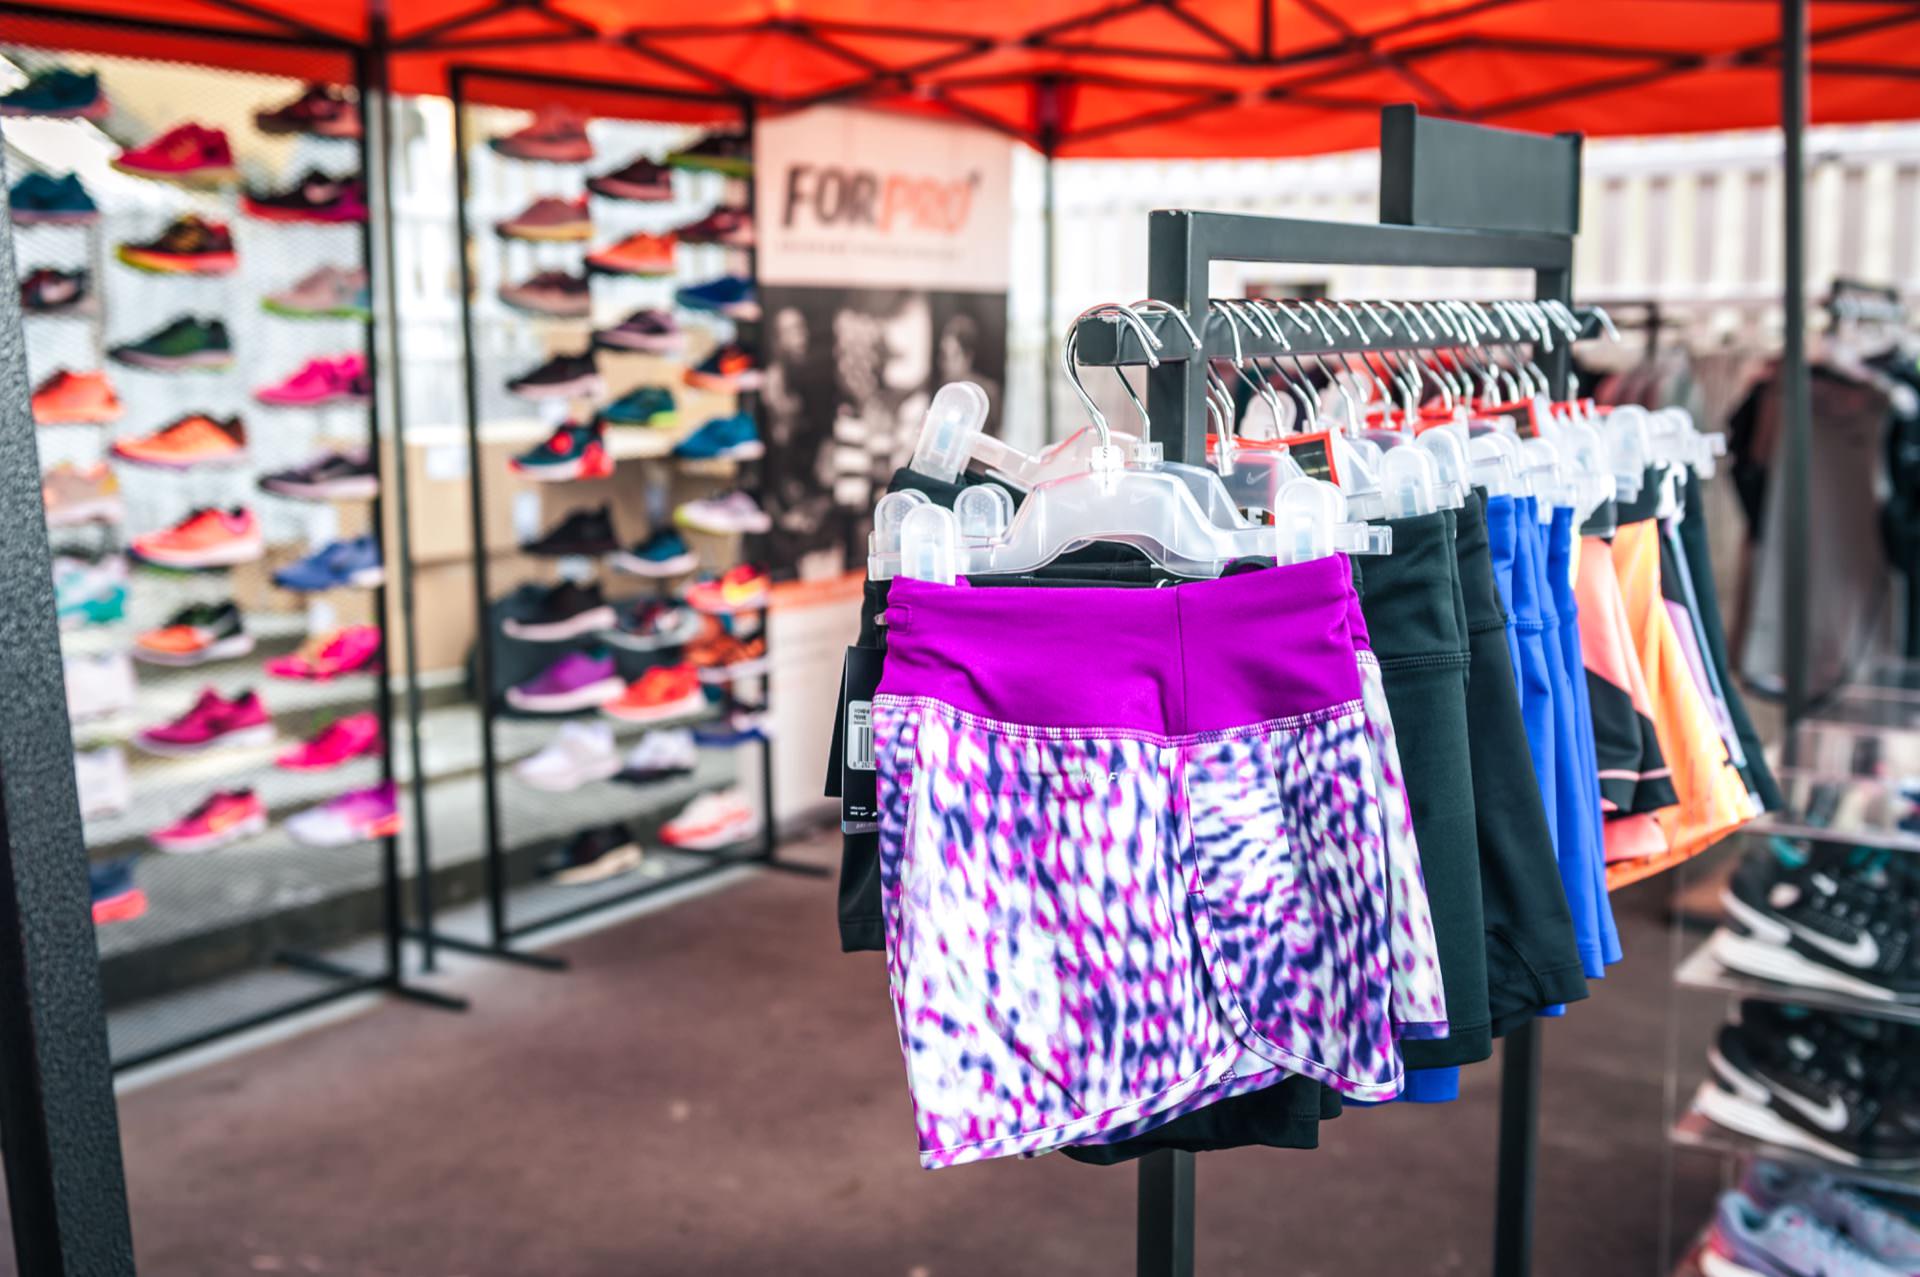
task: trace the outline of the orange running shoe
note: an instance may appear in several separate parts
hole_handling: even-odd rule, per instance
[[[602,707],[602,713],[626,722],[647,723],[682,717],[703,711],[707,704],[698,674],[692,665],[684,663],[676,666],[657,666],[648,670],[615,699]]]
[[[238,506],[229,510],[205,508],[194,511],[174,527],[133,538],[130,549],[141,560],[159,567],[190,569],[227,567],[260,559],[265,549],[257,518],[250,509]]]
[[[244,463],[247,455],[245,426],[237,415],[222,421],[206,414],[194,413],[183,417],[147,436],[114,441],[111,450],[115,458],[132,463],[168,469],[182,470],[198,466],[230,466]]]
[[[675,272],[674,238],[671,234],[655,235],[642,232],[633,234],[618,242],[590,253],[586,258],[588,269],[602,273],[644,276],[670,276]]]
[[[700,681],[711,684],[724,684],[734,679],[755,676],[767,671],[767,645],[764,636],[759,636],[743,641],[728,635],[722,634],[689,646],[685,652],[687,660],[696,667]]]
[[[104,424],[117,420],[122,414],[122,405],[104,371],[74,372],[58,370],[45,379],[32,393],[31,406],[36,423],[43,425],[68,424]]]
[[[764,608],[768,601],[770,578],[764,570],[743,563],[730,569],[718,579],[698,582],[688,588],[685,595],[687,604],[699,611],[712,614],[723,614]]]

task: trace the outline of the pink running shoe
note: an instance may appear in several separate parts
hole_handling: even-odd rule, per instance
[[[143,730],[135,736],[135,743],[146,752],[163,756],[181,756],[199,753],[220,747],[264,746],[272,742],[274,731],[269,714],[257,692],[248,691],[228,702],[215,688],[207,687],[188,711],[173,721]]]
[[[112,167],[128,175],[164,180],[192,186],[214,186],[237,181],[232,150],[224,132],[189,122],[178,125],[143,146],[128,149],[112,162]]]
[[[302,742],[278,757],[277,764],[282,769],[298,771],[316,771],[329,770],[362,756],[379,756],[383,750],[381,726],[376,714],[369,712],[350,714],[331,723],[310,740]]]
[[[299,842],[312,847],[332,847],[399,834],[401,824],[395,784],[389,781],[369,788],[345,793],[319,806],[302,811],[286,820],[286,832]]]
[[[374,672],[378,669],[381,644],[380,630],[373,625],[353,625],[340,628],[314,637],[295,652],[268,660],[264,667],[268,676],[293,680],[325,681],[352,674]]]
[[[260,402],[274,406],[307,407],[338,403],[363,403],[370,397],[371,389],[364,358],[358,354],[347,354],[336,358],[315,358],[280,383],[255,390],[256,397]]]
[[[194,854],[214,851],[267,829],[269,821],[264,805],[251,788],[215,792],[180,820],[151,832],[149,837],[160,851],[177,854]]]

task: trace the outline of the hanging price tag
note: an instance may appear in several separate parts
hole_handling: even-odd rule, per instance
[[[1309,477],[1336,484],[1339,482],[1335,460],[1335,452],[1331,435],[1325,431],[1285,439],[1288,452]]]
[[[882,673],[884,655],[881,649],[855,646],[846,649],[842,701],[836,723],[833,755],[840,762],[843,833],[868,832],[878,828],[876,756],[870,708]]]

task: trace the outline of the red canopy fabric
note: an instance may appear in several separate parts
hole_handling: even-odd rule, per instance
[[[1382,104],[1411,101],[1430,114],[1530,129],[1607,135],[1703,131],[1777,124],[1778,0],[1019,0],[710,0],[698,6],[649,0],[384,0],[394,86],[405,92],[444,93],[452,66],[532,72],[687,95],[682,111],[698,116],[697,98],[751,99],[764,111],[846,100],[970,119],[1062,156],[1170,157],[1286,155],[1373,146]],[[337,78],[343,48],[366,47],[375,27],[367,0],[0,0],[0,40]],[[1819,123],[1920,117],[1920,6],[1888,0],[1812,0],[1813,117]],[[525,105],[556,92],[476,78],[474,96]],[[620,94],[608,93],[595,108],[620,114]],[[630,112],[659,116],[658,99]],[[88,17],[136,24],[110,29]]]

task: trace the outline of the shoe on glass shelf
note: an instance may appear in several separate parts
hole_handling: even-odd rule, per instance
[[[675,456],[685,460],[705,460],[716,459],[741,461],[757,459],[764,456],[765,448],[759,436],[755,419],[747,413],[736,413],[728,416],[713,418],[677,444],[673,451]]]
[[[769,737],[765,714],[748,710],[734,710],[720,721],[700,725],[692,730],[698,746],[709,748],[733,748],[766,741]]]
[[[245,464],[247,460],[247,434],[243,421],[236,415],[223,421],[203,413],[191,413],[148,435],[117,439],[110,450],[115,459],[134,464],[176,470],[204,467],[227,467]]]
[[[627,828],[620,823],[583,830],[539,863],[538,872],[558,885],[584,885],[602,881],[643,868],[644,853]]]
[[[286,832],[298,842],[308,847],[334,847],[398,835],[402,826],[395,783],[387,781],[367,788],[346,792],[326,802],[293,815],[286,822]]]
[[[538,197],[523,212],[496,223],[497,233],[504,238],[540,242],[586,242],[592,238],[592,222],[585,195],[574,199],[551,197]]]
[[[321,266],[302,277],[288,288],[262,297],[262,308],[272,314],[298,319],[331,318],[364,320],[370,318],[371,308],[368,275],[361,269],[331,266]]]
[[[100,120],[108,114],[110,106],[95,72],[80,73],[64,66],[53,66],[32,73],[26,85],[0,96],[0,116]]]
[[[509,617],[502,622],[502,631],[507,637],[523,641],[541,643],[566,641],[612,628],[616,621],[615,609],[605,601],[598,584],[563,580],[543,592],[534,616],[524,619]]]
[[[514,394],[530,400],[544,400],[598,397],[604,393],[604,385],[590,350],[580,354],[556,354],[535,368],[509,381],[506,387]]]
[[[297,467],[264,475],[259,482],[260,489],[269,493],[292,499],[312,501],[370,499],[378,490],[378,477],[365,452],[328,452]]]
[[[754,356],[739,344],[730,342],[718,347],[700,364],[684,369],[683,378],[687,385],[719,393],[735,393],[760,389],[764,382],[764,374]]]
[[[691,774],[697,764],[697,750],[692,733],[684,728],[661,728],[647,731],[639,743],[627,754],[615,779],[633,784],[646,784]]]
[[[498,292],[502,302],[518,310],[535,315],[560,318],[587,318],[591,312],[590,286],[587,277],[558,270],[544,270],[519,283],[503,285]]]
[[[339,403],[365,403],[371,396],[371,387],[364,356],[355,352],[336,357],[312,359],[280,382],[255,390],[255,397],[264,404],[283,407],[316,407]]]
[[[667,154],[664,162],[672,168],[719,173],[726,176],[741,178],[749,176],[753,169],[751,141],[744,134],[730,133],[715,133],[704,136],[696,143]]]
[[[742,790],[736,787],[704,794],[695,798],[676,816],[664,824],[659,833],[660,840],[668,846],[696,850],[717,850],[756,837],[760,830],[760,819],[753,804]]]
[[[151,371],[219,370],[231,366],[234,355],[225,323],[218,319],[202,320],[193,316],[181,316],[139,340],[114,346],[108,350],[109,357],[123,364]]]
[[[684,574],[698,569],[698,559],[678,532],[668,527],[654,531],[630,550],[617,550],[609,556],[608,564],[619,571],[650,578],[667,578]]]
[[[138,856],[127,856],[111,862],[89,865],[92,920],[96,926],[132,920],[146,914],[149,904],[146,893],[134,883],[133,870]]]
[[[117,246],[116,257],[124,264],[147,272],[159,274],[215,276],[229,274],[237,268],[238,260],[230,230],[225,224],[207,220],[196,214],[187,214],[178,218],[152,239],[144,242],[130,241]]]
[[[673,234],[682,242],[697,245],[717,245],[734,248],[752,248],[755,243],[754,224],[751,212],[743,208],[721,206],[715,208],[702,218],[676,229]]]
[[[339,588],[374,588],[384,583],[384,575],[380,547],[371,533],[359,537],[335,541],[273,574],[275,584],[287,590],[310,593]]]
[[[62,369],[51,374],[36,387],[31,396],[31,411],[38,425],[107,424],[116,420],[122,415],[122,404],[106,374],[100,371],[72,372]]]
[[[90,751],[76,751],[74,758],[80,810],[83,819],[95,819],[125,812],[131,801],[131,788],[125,754],[118,745],[106,745]]]
[[[619,550],[610,504],[603,504],[598,507],[572,510],[556,525],[534,540],[521,546],[522,553],[543,557],[599,556]]]
[[[282,191],[247,190],[242,200],[242,208],[248,215],[261,220],[292,223],[345,224],[366,221],[368,214],[364,182],[356,175],[335,178],[317,170],[311,170]]]
[[[588,179],[587,186],[592,193],[606,199],[640,202],[669,202],[673,197],[671,170],[644,157],[640,157],[620,168],[604,175]]]
[[[185,756],[225,747],[241,748],[271,745],[275,736],[271,718],[257,692],[245,691],[228,700],[212,687],[206,687],[188,710],[172,721],[144,729],[134,737],[134,743],[147,753],[165,756]]]
[[[738,679],[764,674],[768,668],[766,639],[759,636],[744,641],[722,633],[687,646],[686,659],[697,668],[702,683],[723,684]]]
[[[673,236],[636,232],[612,244],[589,253],[585,260],[588,269],[597,273],[649,277],[671,276],[675,271],[674,242]]]
[[[616,697],[602,705],[602,713],[621,721],[639,723],[659,722],[704,712],[707,707],[706,697],[694,668],[685,663],[671,666],[657,666],[649,669]]]
[[[568,652],[533,678],[506,691],[505,699],[508,706],[526,713],[551,714],[574,713],[598,708],[621,694],[625,686],[618,674],[612,656],[604,651]]]
[[[173,527],[132,538],[129,549],[137,559],[152,566],[185,570],[224,568],[258,560],[264,555],[264,542],[255,512],[242,506],[226,509],[204,508],[193,511]]]
[[[614,426],[671,426],[678,422],[678,410],[672,392],[664,386],[643,385],[628,392],[600,410],[598,418],[606,424]]]
[[[593,782],[610,779],[619,771],[621,762],[611,728],[604,723],[570,722],[561,726],[557,734],[538,752],[514,765],[514,774],[526,785],[547,792],[560,793],[571,792]]]
[[[617,609],[616,624],[602,632],[601,639],[609,645],[632,651],[654,652],[683,645],[699,635],[702,618],[691,610],[659,599],[643,599]]]
[[[9,208],[15,222],[21,225],[50,224],[83,224],[97,221],[100,215],[98,208],[76,175],[70,173],[57,179],[40,173],[29,173],[17,181],[9,190]]]
[[[656,354],[672,354],[678,352],[684,343],[685,334],[671,312],[655,308],[643,308],[633,312],[616,325],[594,332],[594,342],[602,348]]]
[[[292,653],[269,659],[264,665],[264,672],[271,677],[291,680],[326,681],[345,676],[379,672],[382,637],[378,627],[371,625],[349,625],[313,637]]]
[[[132,665],[126,654],[115,652],[96,655],[68,656],[62,661],[69,718],[74,724],[112,718],[132,710],[136,700],[136,687]]]
[[[761,310],[754,283],[742,277],[729,274],[703,284],[676,289],[675,298],[678,304],[689,309],[720,314],[738,320],[752,321],[760,318]]]
[[[1747,853],[1722,896],[1729,926],[1716,933],[1712,951],[1722,965],[1745,975],[1877,1001],[1920,1002],[1920,902],[1910,884],[1898,877],[1885,856],[1865,849],[1816,845],[1805,851],[1782,852],[1763,845]]]
[[[303,135],[339,140],[353,140],[361,137],[362,125],[357,102],[343,90],[330,85],[313,83],[306,86],[299,96],[281,106],[255,113],[255,125],[259,131],[270,136]]]
[[[735,534],[758,534],[771,531],[771,520],[748,493],[737,490],[720,495],[687,501],[674,511],[674,522],[683,528],[718,535]]]
[[[187,667],[244,656],[252,652],[255,639],[245,631],[241,612],[232,600],[216,603],[194,603],[181,608],[161,626],[137,636],[131,654],[142,662],[171,667]]]
[[[102,558],[97,564],[56,559],[55,572],[56,605],[60,629],[67,630],[109,624],[124,619],[128,595],[126,562],[123,557],[116,555]]]
[[[162,180],[195,187],[225,185],[238,180],[231,148],[224,132],[189,122],[175,126],[145,145],[128,149],[112,161],[112,168],[132,176]]]
[[[32,315],[95,314],[98,310],[91,292],[89,272],[85,269],[63,270],[43,266],[30,272],[20,282],[21,307],[24,313]]]
[[[496,153],[515,159],[559,163],[586,163],[594,157],[594,150],[583,119],[573,111],[560,106],[548,106],[537,111],[532,122],[515,132],[491,139],[488,144]]]
[[[741,564],[729,569],[717,579],[697,582],[687,588],[686,603],[698,611],[714,615],[724,615],[740,611],[758,610],[767,607],[771,579],[765,571],[752,565]]]
[[[585,423],[566,423],[556,428],[544,442],[510,460],[510,470],[524,478],[546,482],[555,482],[611,477],[614,467],[605,445],[604,427],[596,421]]]
[[[1903,1271],[1882,1264],[1802,1206],[1790,1203],[1767,1211],[1736,1190],[1722,1195],[1706,1242],[1699,1253],[1698,1262],[1702,1277],[1897,1277]]]
[[[120,524],[124,519],[124,506],[115,475],[103,462],[84,467],[69,461],[60,461],[43,475],[42,492],[48,525],[52,527],[66,527],[94,523]]]
[[[360,757],[379,757],[384,751],[383,734],[378,716],[371,712],[357,712],[334,720],[310,739],[300,743],[276,757],[276,767],[293,771],[319,771],[332,770]]]
[[[1920,1273],[1920,1219],[1906,1206],[1892,1204],[1889,1198],[1841,1178],[1757,1159],[1750,1164],[1740,1190],[1758,1207],[1769,1212],[1789,1204],[1804,1208],[1825,1225],[1840,1232],[1876,1260],[1904,1274]]]
[[[218,850],[265,831],[270,824],[265,807],[252,788],[241,788],[230,791],[216,791],[180,819],[150,832],[149,838],[160,851],[173,854],[200,854]]]

